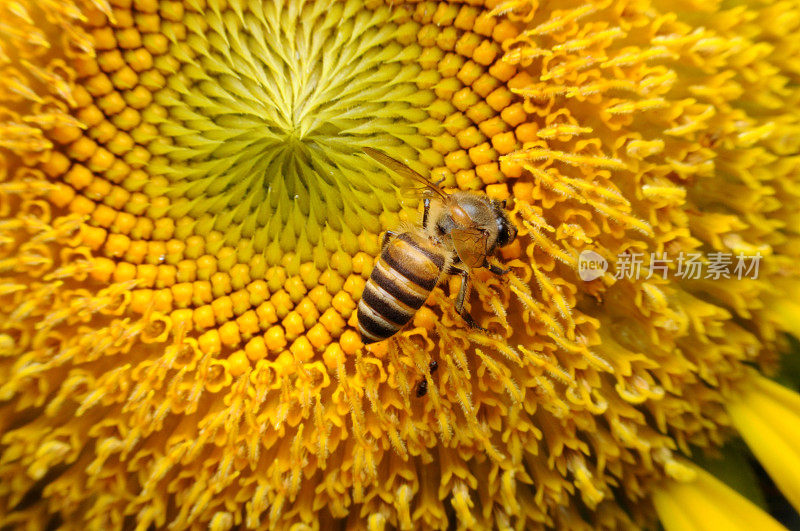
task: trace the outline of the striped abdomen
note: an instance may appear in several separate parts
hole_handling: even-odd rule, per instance
[[[362,340],[366,344],[383,340],[393,335],[403,327],[423,304],[439,280],[445,263],[445,256],[441,249],[424,236],[411,233],[404,233],[391,240],[384,248],[365,286],[362,297],[358,305],[358,319]]]

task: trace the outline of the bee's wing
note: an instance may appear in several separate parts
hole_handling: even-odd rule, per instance
[[[379,151],[365,146],[362,151],[384,166],[400,175],[423,185],[428,190],[434,193],[447,202],[448,197],[438,186],[423,176],[406,165]]]
[[[454,228],[450,233],[456,252],[463,263],[469,267],[480,267],[484,264],[488,251],[488,233],[484,230],[476,228]]]

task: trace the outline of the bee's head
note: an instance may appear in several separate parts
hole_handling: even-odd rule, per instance
[[[494,202],[498,227],[498,234],[496,242],[496,247],[503,247],[513,242],[517,235],[517,229],[509,217],[505,210],[506,204],[506,200]]]

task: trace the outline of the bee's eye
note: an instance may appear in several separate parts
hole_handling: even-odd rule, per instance
[[[505,199],[500,202],[500,204],[501,208],[505,209],[506,207],[507,201]]]
[[[499,247],[503,247],[509,244],[515,239],[517,232],[516,228],[503,217],[498,218],[499,226],[499,230],[496,245]]]

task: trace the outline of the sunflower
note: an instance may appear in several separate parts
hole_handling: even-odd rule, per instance
[[[324,528],[612,528],[651,525],[657,516],[669,531],[706,525],[781,528],[767,513],[690,460],[740,435],[789,501],[800,509],[800,395],[772,380],[790,335],[800,336],[800,62],[800,2],[712,2],[631,0],[411,2],[368,0],[6,0],[0,8],[0,525],[33,528]],[[407,328],[389,341],[363,345],[354,311],[377,256],[383,231],[419,221],[408,183],[363,155],[364,146],[382,150],[449,189],[472,190],[506,203],[520,236],[498,255],[509,275],[474,270],[470,312],[486,332],[468,328],[452,306],[456,282],[438,287]],[[586,255],[605,265],[586,278],[581,264]],[[429,393],[418,398],[414,387],[424,379]]]

